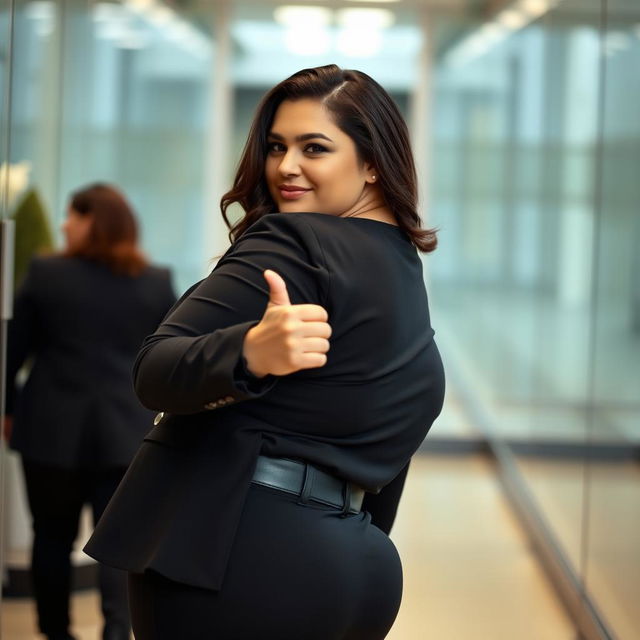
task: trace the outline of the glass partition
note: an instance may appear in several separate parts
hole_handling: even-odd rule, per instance
[[[640,201],[640,6],[637,2],[607,1],[601,36],[602,52],[598,168],[596,186],[597,220],[594,247],[592,314],[593,318],[590,358],[591,369],[588,442],[591,453],[587,477],[588,515],[585,524],[584,560],[585,587],[621,640],[637,637],[640,624],[636,595],[640,590],[640,460],[640,447],[640,217],[638,208]],[[607,458],[598,455],[600,442],[607,442],[618,455]]]
[[[15,216],[28,193],[37,198],[38,230],[32,222],[20,229],[21,250],[16,264],[26,265],[32,253],[60,249],[60,227],[71,191],[92,182],[110,182],[120,187],[132,202],[139,217],[143,247],[153,262],[171,266],[176,292],[180,292],[208,272],[212,255],[202,230],[206,216],[218,214],[204,210],[207,133],[214,110],[211,98],[210,79],[214,50],[211,32],[195,25],[165,4],[125,2],[3,0],[0,16],[0,69],[2,73],[1,160],[12,162],[14,183],[19,177],[22,183],[14,189],[15,201],[3,210]],[[25,590],[31,533],[17,454],[9,452],[6,457],[5,539],[7,588],[10,594]],[[78,550],[74,554],[75,565],[88,566],[90,560]],[[9,59],[12,72],[12,90],[9,103],[6,80]],[[14,38],[5,37],[13,24]],[[49,242],[38,242],[44,232]],[[10,106],[11,122],[6,121]]]
[[[31,162],[33,184],[39,188],[54,229],[64,215],[69,192],[89,182],[106,181],[119,185],[133,202],[142,224],[143,244],[154,260],[172,265],[180,290],[201,277],[211,256],[206,255],[200,232],[204,216],[202,196],[204,146],[207,123],[212,114],[209,96],[209,75],[213,57],[212,39],[167,7],[138,3],[123,4],[77,0],[63,4],[50,2],[25,2],[16,13],[15,77],[12,157]]]
[[[462,38],[437,52],[434,115],[432,217],[441,230],[440,256],[431,265],[435,306],[451,380],[461,388],[489,440],[507,446],[542,521],[598,613],[617,638],[634,639],[640,622],[634,600],[640,574],[637,542],[640,532],[638,445],[640,365],[638,258],[640,182],[640,6],[630,1],[566,0],[559,2],[515,2],[486,22],[468,26]]]
[[[0,0],[0,226],[0,266],[0,299],[6,299],[9,292],[5,291],[7,278],[3,272],[7,263],[5,254],[12,239],[5,235],[11,235],[11,231],[7,231],[6,222],[9,215],[9,184],[11,176],[7,166],[9,157],[10,133],[11,61],[13,26],[13,3],[9,0]],[[5,482],[6,470],[6,444],[2,433],[0,437],[0,576],[4,576],[6,536]],[[6,327],[8,311],[0,301],[0,431],[4,432],[5,414],[4,394],[6,382],[4,373],[6,356]],[[0,589],[0,620],[2,616],[2,594]]]

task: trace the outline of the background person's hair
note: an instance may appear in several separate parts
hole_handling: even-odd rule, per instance
[[[114,273],[131,276],[137,276],[147,264],[147,260],[138,247],[138,231],[136,219],[133,210],[123,194],[111,185],[96,182],[73,193],[69,202],[69,208],[81,216],[91,215],[92,221],[86,241],[80,247],[63,252],[67,256],[78,256],[106,264]]]
[[[269,192],[264,173],[268,149],[267,138],[279,105],[285,100],[308,98],[320,100],[328,110],[337,126],[354,141],[360,160],[371,164],[376,169],[377,183],[381,189],[385,203],[395,215],[399,225],[409,236],[416,247],[425,253],[434,250],[437,244],[436,229],[421,229],[421,221],[417,211],[417,177],[407,127],[398,108],[387,92],[374,80],[362,72],[342,69],[335,65],[302,70],[289,77],[270,90],[260,103],[241,157],[232,187],[221,199],[222,215],[229,229],[230,240],[234,242],[257,220],[266,213],[278,210]],[[232,224],[227,215],[228,207],[236,201],[245,210],[245,216]]]

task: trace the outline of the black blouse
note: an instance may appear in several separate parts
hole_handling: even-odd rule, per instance
[[[136,571],[151,567],[175,580],[218,589],[258,454],[307,460],[374,493],[392,481],[408,463],[442,408],[445,377],[430,322],[422,264],[414,246],[400,228],[370,219],[337,217],[315,213],[274,213],[259,219],[223,256],[210,276],[188,291],[143,345],[134,369],[135,387],[143,404],[164,414],[158,426],[147,435],[148,446],[164,446],[163,456],[141,450],[87,548],[89,553],[106,563]],[[262,272],[267,268],[278,272],[286,282],[292,304],[309,303],[322,305],[328,312],[332,333],[326,366],[279,377],[254,378],[247,370],[241,354],[244,334],[262,318],[268,301],[268,288]],[[155,495],[158,509],[144,508],[144,490],[152,492],[169,470],[159,468],[170,450],[174,455],[171,495]],[[134,518],[135,535],[120,536],[117,529]],[[168,518],[197,518],[190,526],[165,523]],[[197,512],[203,501],[215,517]]]

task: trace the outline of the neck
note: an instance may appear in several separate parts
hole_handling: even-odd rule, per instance
[[[374,189],[368,184],[369,188],[365,188],[361,197],[356,204],[343,214],[340,217],[357,217],[370,219],[388,223],[397,226],[397,219],[386,205],[378,189]]]

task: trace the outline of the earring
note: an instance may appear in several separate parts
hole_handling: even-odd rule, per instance
[[[376,175],[372,175],[371,177],[372,181],[375,181],[376,179]]]

